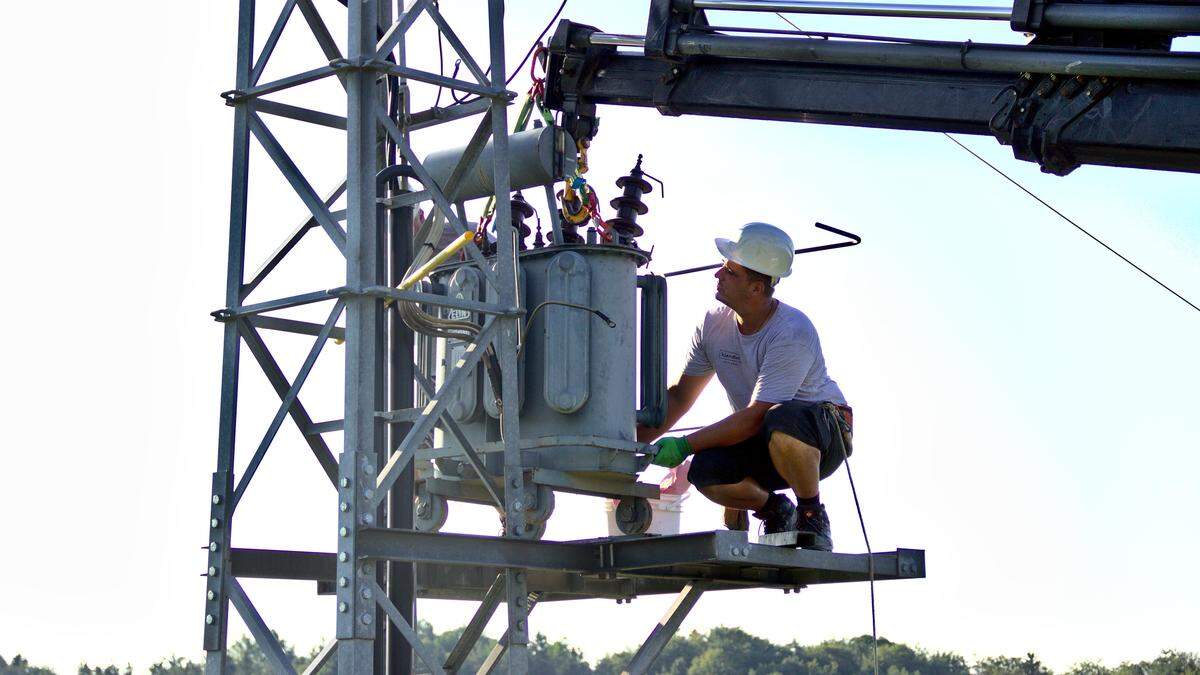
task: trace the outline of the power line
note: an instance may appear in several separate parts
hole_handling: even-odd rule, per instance
[[[1028,189],[949,134],[944,132],[943,135],[1025,193],[1081,232],[1173,295],[1196,311],[1200,311],[1199,307],[1155,277],[1150,273],[1113,248]]]

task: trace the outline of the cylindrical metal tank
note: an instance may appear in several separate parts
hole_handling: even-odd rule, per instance
[[[538,454],[538,468],[570,472],[599,472],[632,478],[641,467],[634,453],[638,390],[637,355],[638,334],[637,267],[646,261],[645,253],[631,247],[600,245],[560,245],[520,253],[523,305],[529,312],[519,367],[523,388],[520,422],[522,446]],[[495,405],[490,405],[492,392],[482,365],[470,383],[451,402],[449,410],[473,444],[482,446],[499,439]],[[434,279],[444,285],[449,295],[475,300],[485,283],[472,266],[460,263],[439,270]],[[437,444],[455,448],[453,436],[439,433]],[[499,453],[488,456],[489,470],[499,470]],[[442,346],[441,353],[452,358],[457,345]],[[458,471],[448,462],[439,462],[446,473]],[[449,358],[442,361],[438,379],[442,381]],[[590,310],[597,310],[616,326],[612,327]],[[582,309],[552,303],[567,303],[590,309]]]
[[[510,178],[512,191],[554,183],[575,174],[577,155],[575,141],[561,128],[548,126],[519,132],[509,136]],[[464,201],[493,195],[493,142],[489,140],[480,154],[471,171],[465,174],[454,201]],[[465,150],[465,146],[432,153],[423,159],[422,163],[439,185],[444,186]]]

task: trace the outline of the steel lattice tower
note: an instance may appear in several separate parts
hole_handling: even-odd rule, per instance
[[[224,326],[217,464],[213,474],[204,622],[207,673],[226,673],[226,641],[232,604],[277,672],[294,672],[279,643],[237,580],[243,577],[314,580],[336,595],[337,634],[307,669],[314,673],[336,656],[342,675],[412,672],[414,657],[430,672],[458,672],[492,614],[504,603],[508,629],[483,667],[488,673],[504,660],[510,673],[528,672],[528,615],[538,601],[593,597],[624,599],[648,593],[677,593],[679,598],[634,657],[629,672],[645,672],[704,591],[765,586],[790,590],[815,583],[924,576],[923,552],[906,550],[870,555],[784,550],[749,544],[745,532],[709,532],[675,536],[556,542],[530,541],[527,508],[536,495],[532,467],[522,465],[516,368],[501,369],[503,481],[483,481],[493,503],[504,515],[504,537],[486,537],[413,531],[414,456],[435,425],[461,436],[446,411],[448,394],[460,386],[490,346],[501,363],[516,363],[523,308],[518,305],[516,236],[498,236],[496,257],[489,262],[472,242],[464,250],[494,291],[494,302],[473,302],[416,290],[396,290],[412,256],[411,212],[415,204],[430,201],[457,234],[471,231],[455,189],[490,141],[494,195],[510,195],[508,132],[503,0],[487,0],[490,65],[478,64],[432,1],[349,0],[344,54],[312,0],[286,0],[261,50],[254,50],[255,0],[240,0],[235,87],[222,95],[234,111],[232,183],[225,307],[213,314]],[[231,548],[231,530],[236,507],[281,426],[290,416],[339,495],[335,552],[275,551]],[[250,146],[255,141],[263,148],[311,214],[249,280],[245,275]],[[477,336],[436,390],[414,367],[413,334],[388,306],[400,300],[475,312],[486,317]],[[249,296],[307,234],[319,229],[332,240],[347,261],[343,286],[247,303]],[[263,117],[283,117],[346,132],[346,180],[322,197],[301,172]],[[241,350],[245,345],[281,400],[267,432],[240,476],[233,475]],[[415,599],[420,589],[439,589],[438,596],[480,600],[480,605],[447,661],[438,664],[415,637]],[[342,420],[314,423],[298,396],[320,353],[330,339],[345,340],[345,406]],[[411,147],[412,132],[476,114],[481,120],[445,185],[437,184]],[[263,84],[259,78],[296,9],[329,64]],[[406,31],[422,16],[430,17],[472,78],[460,79],[408,67],[404,54]],[[345,117],[272,101],[268,95],[327,78],[339,79],[345,94]],[[297,375],[289,381],[259,333],[261,328],[316,337]],[[479,97],[465,105],[411,112],[403,92],[416,86],[443,87]],[[279,318],[272,312],[321,302],[331,307],[323,325]],[[344,452],[336,459],[321,434],[344,432]],[[496,232],[513,232],[508,208],[496,209]],[[465,459],[483,477],[479,455],[462,437]],[[330,210],[344,195],[345,213]],[[418,387],[427,403],[414,408]],[[399,105],[389,109],[389,94],[401,97]],[[390,143],[397,155],[396,163],[383,148]]]

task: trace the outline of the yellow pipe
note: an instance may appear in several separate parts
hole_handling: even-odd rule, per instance
[[[396,288],[402,291],[408,290],[418,282],[427,276],[437,267],[453,256],[468,243],[473,240],[475,233],[469,231],[464,233],[418,269],[405,278]],[[385,306],[389,306],[394,301],[390,299],[385,302]]]

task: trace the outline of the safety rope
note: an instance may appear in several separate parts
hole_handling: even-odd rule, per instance
[[[840,413],[834,404],[826,403],[821,407],[834,426],[836,439],[842,454],[864,541],[868,556],[868,576],[870,596],[870,609],[871,613],[873,670],[875,675],[879,674],[877,622],[875,594],[875,567],[873,554],[856,488],[849,463],[849,453],[846,444],[846,439]]]

